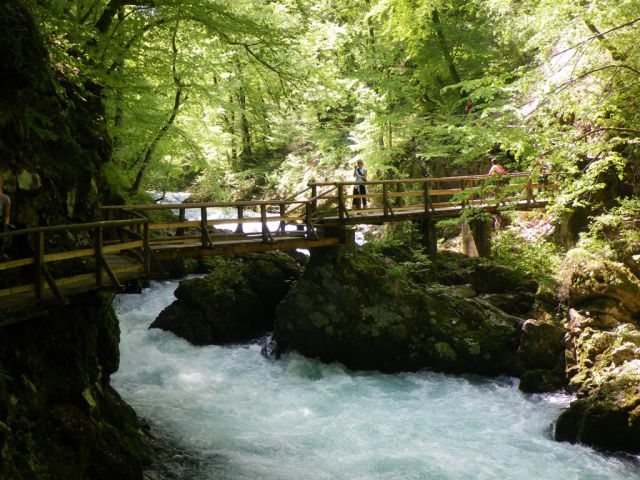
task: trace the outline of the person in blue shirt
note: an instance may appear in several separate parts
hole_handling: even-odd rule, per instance
[[[367,170],[364,166],[364,162],[362,160],[358,160],[353,175],[355,179],[357,185],[354,186],[354,195],[366,195],[367,191],[366,187],[367,175]],[[367,208],[367,198],[355,198],[354,201],[354,205],[356,209]]]

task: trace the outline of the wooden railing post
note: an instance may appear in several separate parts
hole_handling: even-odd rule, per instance
[[[94,253],[95,262],[95,266],[96,284],[99,288],[102,286],[102,273],[103,267],[102,263],[103,255],[103,231],[101,227],[96,227],[94,233],[95,255]]]
[[[184,208],[179,208],[179,221],[180,223],[185,222],[186,218],[186,209]],[[178,228],[176,232],[176,236],[184,236],[184,228]]]
[[[44,235],[44,231],[34,233],[34,284],[35,294],[37,299],[42,299],[44,291],[44,275],[43,271],[44,267],[44,252],[45,248]]]
[[[528,177],[526,187],[526,201],[527,203],[531,203],[533,197],[531,177]]]
[[[269,238],[270,234],[267,223],[267,217],[266,204],[261,204],[260,207],[261,218],[262,230],[262,239],[265,243],[269,242]]]
[[[341,183],[339,186],[338,184],[338,190],[337,194],[338,198],[338,217],[340,221],[343,221],[345,217],[345,210],[346,210],[344,194],[344,187]]]
[[[149,223],[145,222],[143,225],[143,266],[146,280],[150,275],[150,261],[151,255],[149,239]]]
[[[243,225],[242,221],[244,214],[244,208],[242,205],[238,205],[237,208],[237,213],[238,223],[236,228],[235,233],[244,233],[243,230]]]
[[[306,239],[317,240],[318,238],[317,233],[313,225],[312,219],[313,211],[314,211],[312,203],[305,203],[305,213],[306,235]]]
[[[383,187],[383,195],[382,199],[383,207],[383,215],[384,217],[388,216],[389,212],[388,184],[384,182]]]
[[[312,184],[311,189],[311,198],[313,199],[311,204],[312,212],[314,214],[317,210],[317,205],[318,201],[316,197],[317,197],[317,186]]]
[[[423,185],[424,187],[423,198],[424,196],[423,202],[424,200],[424,209],[425,213],[429,213],[432,209],[431,201],[430,196],[430,190],[429,181],[425,180]]]
[[[207,230],[208,226],[207,224],[208,220],[207,207],[201,207],[201,219],[200,223],[201,233],[201,247],[207,247],[209,243],[208,241],[209,239]]]
[[[279,213],[281,217],[285,217],[286,215],[286,206],[284,203],[280,203],[279,206]],[[286,224],[284,220],[281,220],[279,226],[279,231],[283,233],[285,232],[285,230]]]

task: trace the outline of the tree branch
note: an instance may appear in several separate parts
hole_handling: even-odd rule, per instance
[[[640,134],[640,130],[628,128],[618,127],[599,127],[601,128],[594,129],[587,132],[578,138],[578,140],[597,133],[604,131],[615,131],[631,133]]]
[[[603,32],[595,34],[596,35],[591,36],[584,40],[574,45],[552,55],[551,58],[560,55],[576,48],[594,39],[599,38],[612,32],[632,25],[640,21],[640,17],[626,23],[615,27]]]

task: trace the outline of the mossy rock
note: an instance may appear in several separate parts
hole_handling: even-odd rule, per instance
[[[640,312],[640,280],[627,268],[623,264],[602,259],[581,249],[575,249],[568,252],[563,265],[563,293],[570,305],[575,308],[591,303],[594,299],[605,298],[612,299],[628,312],[627,315],[631,318],[637,317]]]
[[[622,451],[636,453],[640,453],[640,359],[626,363],[613,372],[610,379],[591,391],[589,395],[575,401],[561,414],[556,423],[555,436],[557,440],[583,443],[598,448],[614,451]]]
[[[403,274],[404,265],[367,247],[347,255],[323,256],[321,260],[312,258],[304,273],[278,308],[274,335],[279,351],[296,350],[305,355],[328,362],[339,361],[351,368],[395,371],[431,368],[451,372],[472,372],[492,375],[503,373],[518,374],[517,351],[523,319],[507,314],[475,295],[475,290],[467,285],[441,286],[416,282],[410,274]]]
[[[220,344],[243,341],[261,336],[272,330],[276,306],[288,292],[291,284],[301,273],[302,269],[300,265],[292,256],[279,252],[265,253],[222,258],[218,257],[206,261],[206,267],[211,272],[204,277],[182,280],[175,292],[177,300],[162,311],[149,328],[159,328],[170,331],[196,345]]]

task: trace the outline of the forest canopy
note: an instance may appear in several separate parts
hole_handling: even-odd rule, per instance
[[[485,173],[490,156],[498,156],[510,171],[523,170],[545,164],[559,174],[562,184],[556,207],[609,206],[614,198],[632,195],[640,173],[638,100],[640,91],[640,55],[637,45],[640,26],[640,0],[530,0],[318,0],[228,0],[48,0],[30,4],[44,34],[54,67],[83,87],[89,79],[100,87],[108,115],[107,122],[114,153],[106,171],[112,182],[132,195],[145,190],[191,189],[210,199],[262,196],[269,190],[282,193],[312,179],[343,177],[355,160],[363,159],[378,178]]]

